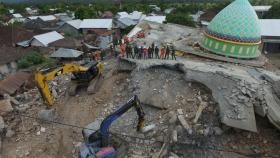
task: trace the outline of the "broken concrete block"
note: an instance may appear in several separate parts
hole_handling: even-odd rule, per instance
[[[41,121],[53,121],[55,116],[54,110],[52,109],[48,110],[43,110],[39,111],[38,116]]]
[[[8,113],[13,111],[13,108],[11,104],[10,99],[3,99],[5,100],[1,100],[0,103],[0,113],[2,116],[7,114]]]
[[[141,132],[146,133],[152,130],[156,127],[155,124],[153,124],[143,127],[143,130],[142,128]]]
[[[177,109],[177,113],[180,115],[183,115],[184,113],[183,114],[183,109]]]
[[[203,101],[202,100],[197,111],[195,117],[193,121],[193,123],[197,123],[197,122],[201,115],[203,110],[207,107],[207,103]]]
[[[183,127],[187,130],[188,134],[191,135],[192,134],[192,130],[190,126],[185,119],[183,115],[178,115],[178,118]]]
[[[220,127],[214,127],[213,130],[215,135],[222,135],[223,131]]]
[[[177,134],[177,130],[176,129],[172,131],[172,140],[173,142],[177,142],[178,140]]]

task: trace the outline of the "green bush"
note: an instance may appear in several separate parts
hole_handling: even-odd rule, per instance
[[[194,27],[195,27],[195,23],[189,13],[171,13],[173,14],[168,14],[166,18],[167,22],[169,23],[173,23],[187,26]]]
[[[42,55],[38,53],[34,53],[36,52],[32,53],[31,53],[27,55],[20,59],[17,63],[19,68],[26,68],[36,65],[43,63],[45,61],[45,57]]]

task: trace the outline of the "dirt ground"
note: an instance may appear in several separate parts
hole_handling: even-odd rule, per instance
[[[118,61],[114,58],[109,58],[104,61],[106,68],[103,81],[98,86],[96,93],[91,95],[87,94],[85,88],[80,89],[77,95],[72,97],[67,94],[61,96],[53,107],[56,113],[55,123],[49,124],[25,116],[32,116],[37,117],[38,112],[46,107],[42,102],[40,98],[25,111],[10,114],[4,118],[8,128],[14,130],[16,134],[9,138],[4,136],[2,140],[2,158],[72,158],[78,157],[79,146],[83,140],[81,132],[83,127],[97,119],[101,120],[115,110],[135,94],[140,95],[140,101],[144,101],[143,107],[146,114],[146,121],[145,125],[155,124],[155,128],[150,132],[144,134],[136,131],[137,114],[133,109],[129,111],[112,124],[111,131],[115,136],[121,137],[122,141],[127,142],[129,148],[127,156],[132,158],[141,157],[151,158],[159,151],[164,141],[170,137],[170,129],[176,128],[178,132],[178,141],[169,144],[169,151],[181,157],[280,157],[280,133],[265,119],[257,116],[258,133],[254,133],[230,128],[222,125],[219,120],[218,107],[212,98],[211,91],[204,86],[198,83],[191,83],[184,81],[183,75],[179,72],[161,67],[157,67],[147,70],[135,72],[119,72],[117,69]],[[190,124],[193,130],[192,134],[187,133],[182,127],[178,120],[174,126],[169,125],[171,110],[177,115],[177,109],[182,109],[185,118]],[[198,97],[209,104],[196,124],[193,122],[199,103]],[[38,92],[35,88],[33,95],[38,96]],[[74,125],[77,127],[72,127],[68,125]]]

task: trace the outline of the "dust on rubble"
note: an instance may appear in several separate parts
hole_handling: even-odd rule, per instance
[[[85,89],[80,89],[75,97],[67,95],[67,88],[70,81],[69,76],[61,76],[51,83],[52,90],[57,92],[56,103],[53,108],[55,113],[54,120],[63,123],[83,127],[97,119],[103,120],[108,115],[117,109],[131,97],[135,94],[139,96],[144,108],[146,115],[146,126],[152,125],[151,130],[145,133],[140,133],[136,132],[137,114],[133,109],[129,111],[113,123],[110,131],[113,137],[118,137],[128,145],[127,157],[163,157],[168,153],[174,157],[243,157],[247,154],[255,156],[279,156],[279,133],[270,125],[262,119],[258,120],[259,133],[254,133],[238,130],[221,125],[219,120],[218,107],[212,98],[211,91],[201,84],[189,82],[185,81],[181,72],[161,67],[157,67],[145,70],[118,72],[117,67],[117,61],[113,59],[105,60],[106,68],[104,77],[95,94],[88,95]],[[30,118],[24,116],[32,116],[37,117],[39,112],[46,108],[36,88],[28,91],[15,97],[7,96],[7,100],[11,103],[12,107],[16,112],[11,113],[4,115],[5,129],[5,135],[2,141],[2,157],[9,158],[25,157],[32,158],[40,157],[43,158],[74,158],[78,157],[79,146],[83,140],[80,128],[71,127],[58,124],[51,124]]]

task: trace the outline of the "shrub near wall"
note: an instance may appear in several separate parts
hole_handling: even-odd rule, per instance
[[[19,60],[18,59],[17,65],[18,63],[18,68],[22,69],[23,68],[29,68],[29,67],[41,64],[49,60],[42,55],[38,53],[34,52],[31,53],[30,53]]]

